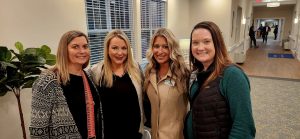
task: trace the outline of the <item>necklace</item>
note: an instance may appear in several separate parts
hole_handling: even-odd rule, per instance
[[[118,67],[120,68],[115,68],[112,70],[113,74],[114,75],[120,77],[125,76],[123,75],[127,72],[126,71],[123,67]]]
[[[123,77],[124,76],[126,72],[118,73],[113,72],[114,75],[119,77]]]

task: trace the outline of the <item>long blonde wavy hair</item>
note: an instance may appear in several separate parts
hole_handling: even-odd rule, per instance
[[[168,46],[170,53],[169,58],[170,56],[169,66],[172,73],[172,76],[176,77],[176,81],[175,83],[177,87],[180,91],[181,88],[184,92],[187,92],[189,77],[190,73],[184,61],[184,59],[181,52],[179,44],[176,40],[175,36],[174,35],[169,29],[165,28],[161,28],[157,30],[156,30],[151,39],[150,43],[146,56],[149,63],[147,65],[145,71],[145,76],[144,89],[145,89],[149,86],[150,81],[149,77],[152,69],[160,70],[159,69],[160,67],[153,55],[153,47],[155,39],[159,36],[164,37],[167,41]]]
[[[142,82],[141,73],[139,69],[138,64],[134,61],[129,40],[126,34],[122,31],[118,29],[115,29],[108,33],[104,41],[104,59],[103,72],[102,77],[100,82],[101,82],[100,86],[111,87],[113,86],[113,77],[112,66],[112,62],[109,56],[109,47],[111,39],[116,37],[121,39],[124,40],[124,41],[127,46],[127,50],[128,54],[127,53],[127,58],[125,61],[125,66],[124,68],[131,77],[132,79],[137,81],[138,82]]]

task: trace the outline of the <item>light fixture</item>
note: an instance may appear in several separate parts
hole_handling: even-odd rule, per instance
[[[246,18],[243,18],[242,20],[242,24],[246,24]]]
[[[280,5],[280,3],[278,2],[269,2],[271,3],[267,3],[267,7],[279,7]]]
[[[299,19],[298,18],[297,16],[294,20],[294,23],[297,24]]]

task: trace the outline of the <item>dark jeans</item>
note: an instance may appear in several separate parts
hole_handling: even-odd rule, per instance
[[[278,39],[277,38],[277,33],[274,33],[274,40]]]
[[[251,38],[250,43],[250,49],[252,46],[252,40],[253,42],[255,47],[257,47],[256,43],[256,39],[255,36],[250,36],[250,40]]]
[[[266,42],[267,43],[268,34],[264,34],[263,37],[263,42]]]

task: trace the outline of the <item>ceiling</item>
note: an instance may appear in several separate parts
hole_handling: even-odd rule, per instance
[[[282,5],[287,5],[294,4],[295,5],[297,0],[260,0],[262,2],[255,2],[259,0],[253,0],[252,0],[253,4],[253,6],[266,6],[268,2],[279,2],[281,6]]]

